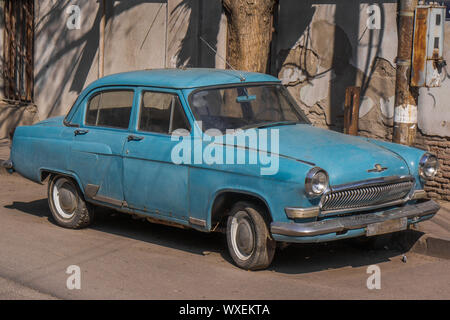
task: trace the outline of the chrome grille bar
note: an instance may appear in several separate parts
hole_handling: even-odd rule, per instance
[[[359,209],[367,209],[373,207],[379,207],[397,204],[407,200],[414,186],[415,182],[414,178],[410,176],[402,177],[390,177],[374,179],[344,185],[336,186],[322,196],[320,205],[322,213],[326,213],[350,211],[356,211]]]

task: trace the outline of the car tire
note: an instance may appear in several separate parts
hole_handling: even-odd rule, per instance
[[[238,202],[230,212],[227,223],[227,240],[229,252],[236,265],[241,268],[248,270],[257,270],[267,268],[271,263],[273,259],[276,247],[276,241],[271,238],[268,226],[268,222],[264,218],[262,209],[248,202]]]
[[[48,184],[48,200],[51,213],[57,224],[63,227],[73,229],[80,229],[88,226],[93,222],[94,216],[94,206],[86,202],[77,184],[69,177],[58,175],[53,175]]]

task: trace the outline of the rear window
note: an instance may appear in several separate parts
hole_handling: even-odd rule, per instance
[[[134,95],[134,90],[118,90],[116,91],[106,91],[97,94],[90,99],[87,106],[86,119],[86,125],[127,129],[129,125],[130,118]]]
[[[190,131],[189,123],[186,117],[179,99],[176,94],[146,91],[143,94],[139,119],[139,130],[143,131],[167,134],[169,134],[178,129],[182,129]]]

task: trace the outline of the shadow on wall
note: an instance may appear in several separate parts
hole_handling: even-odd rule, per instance
[[[385,88],[371,88],[376,65],[376,58],[380,56],[384,34],[384,29],[369,29],[364,22],[360,24],[360,20],[363,15],[362,8],[367,9],[367,5],[377,4],[380,9],[381,26],[385,25],[385,14],[383,4],[397,2],[393,0],[379,1],[341,0],[307,0],[299,2],[294,0],[280,0],[280,6],[278,22],[276,62],[278,76],[282,79],[283,83],[288,86],[313,123],[333,130],[342,131],[343,127],[343,106],[345,98],[345,89],[350,86],[361,86],[361,96],[363,97],[370,91],[379,91],[378,94],[385,98],[382,92]]]
[[[70,30],[64,25],[66,21],[61,19],[61,17],[67,17],[66,9],[74,3],[68,1],[56,1],[46,10],[44,15],[36,17],[35,26],[35,39],[41,38],[47,40],[47,45],[53,51],[49,52],[47,48],[43,49],[44,53],[49,53],[45,63],[37,64],[41,67],[35,70],[35,76],[36,90],[44,87],[51,76],[47,73],[49,65],[56,65],[63,62],[69,56],[73,57],[72,61],[64,70],[64,75],[62,81],[57,84],[52,91],[52,97],[45,97],[49,104],[46,114],[46,118],[59,112],[57,109],[61,102],[61,98],[67,90],[79,94],[87,84],[89,72],[92,66],[97,64],[96,58],[99,45],[99,38],[101,14],[102,10],[98,10],[98,4],[95,5],[96,12],[92,23],[92,27],[74,40],[69,34]],[[111,23],[117,16],[135,7],[145,3],[164,3],[167,1],[159,0],[135,0],[133,1],[106,1],[106,17],[107,23]],[[93,3],[81,2],[77,3],[83,12],[83,7],[92,5]],[[43,2],[37,2],[36,12],[42,12],[40,7],[43,6]],[[36,59],[42,59],[40,56]]]
[[[49,79],[58,80],[45,97],[46,106],[40,106],[41,116],[45,118],[65,112],[66,105],[62,106],[65,96],[69,92],[79,94],[89,82],[97,78],[92,74],[97,70],[101,13],[98,2],[77,2],[83,15],[83,23],[89,24],[90,28],[83,27],[74,33],[65,26],[66,20],[69,16],[66,10],[75,2],[66,0],[64,1],[46,1],[38,2],[36,6],[36,12],[43,15],[36,15],[35,27],[38,46],[36,55],[35,82],[35,90],[42,95],[49,86]],[[217,39],[219,31],[222,12],[221,0],[182,0],[169,13],[168,32],[182,38],[175,41],[176,48],[174,66],[207,67],[215,67],[215,54],[200,41],[200,35],[209,42],[213,48],[217,48]],[[111,27],[117,17],[140,5],[152,3],[168,3],[164,0],[135,0],[133,1],[106,1],[106,24]],[[149,18],[147,35],[138,43],[142,45],[151,31],[154,22]],[[177,32],[182,35],[185,29],[185,36],[178,36]]]
[[[204,39],[217,51],[217,40],[219,33],[220,25],[222,14],[222,9],[221,0],[182,0],[170,13],[170,17],[169,26],[181,28],[183,24],[179,22],[189,16],[187,23],[187,31],[181,42],[176,55],[176,67],[198,67],[213,68],[216,66],[215,59],[215,53],[210,49],[201,41],[200,36]],[[171,28],[168,32],[176,34],[179,31]],[[168,43],[170,46],[175,44]]]

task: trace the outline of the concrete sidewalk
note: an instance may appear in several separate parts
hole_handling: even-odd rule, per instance
[[[450,259],[450,202],[440,201],[441,209],[432,219],[419,224],[413,229],[398,233],[393,239],[401,245],[405,250],[440,258]],[[0,140],[0,163],[4,160],[9,159],[10,149],[10,142],[7,138]],[[0,167],[0,175],[9,174],[3,167]]]
[[[432,219],[418,224],[416,230],[423,233],[412,245],[411,251],[418,253],[441,258],[450,259],[450,202],[440,201],[441,209]]]
[[[9,174],[1,165],[4,160],[8,160],[10,155],[10,140],[8,139],[0,139],[0,175],[5,174]]]

